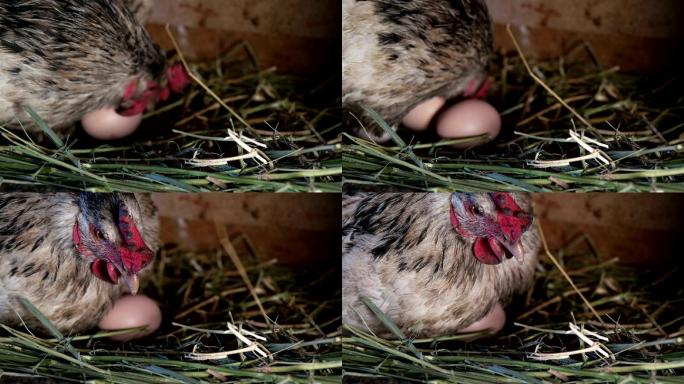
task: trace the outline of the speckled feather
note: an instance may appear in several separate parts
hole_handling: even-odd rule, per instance
[[[126,87],[133,79],[140,79],[138,92],[145,91],[148,80],[163,84],[166,67],[166,56],[152,40],[136,16],[144,17],[150,12],[150,0],[0,0],[0,125],[18,127],[20,123],[29,130],[38,130],[33,121],[24,111],[24,107],[31,107],[51,126],[61,133],[69,130],[84,114],[106,107],[117,107],[121,102]]]
[[[0,198],[0,323],[20,325],[18,314],[31,328],[41,328],[37,320],[27,313],[16,298],[22,296],[28,299],[42,311],[60,330],[69,334],[88,329],[96,325],[112,306],[114,300],[127,291],[122,281],[116,285],[100,280],[93,275],[89,267],[90,262],[77,253],[72,238],[74,224],[79,214],[78,195],[73,193],[1,193]],[[145,194],[125,195],[113,194],[105,197],[117,203],[123,202],[129,211],[149,248],[155,253],[159,246],[158,236],[159,226],[155,208],[149,196]],[[91,213],[104,220],[109,216],[104,207]],[[152,269],[148,266],[139,276],[143,276]]]
[[[492,28],[485,0],[401,0],[393,1],[371,0],[343,0],[343,40],[342,45],[343,97],[346,125],[350,127],[359,127],[352,114],[361,120],[367,130],[368,135],[375,140],[383,141],[390,137],[362,113],[362,105],[371,108],[377,112],[395,129],[403,117],[415,106],[435,96],[450,98],[464,93],[471,83],[478,84],[486,78],[486,69],[493,52]]]
[[[377,305],[409,336],[430,337],[454,333],[480,319],[498,302],[505,306],[515,293],[524,292],[532,281],[540,243],[536,225],[532,224],[521,238],[525,256],[524,262],[508,259],[497,265],[486,265],[478,262],[472,252],[472,242],[460,237],[454,230],[449,220],[450,194],[442,193],[367,194],[361,193],[343,198],[342,270],[343,282],[343,323],[362,329],[368,328],[381,335],[390,336],[385,328],[359,299],[366,296]],[[524,211],[531,212],[532,206],[528,195],[514,193],[514,199]]]
[[[138,20],[142,23],[146,22],[150,17],[153,10],[154,4],[154,0],[124,0],[124,2],[133,12],[136,16]]]

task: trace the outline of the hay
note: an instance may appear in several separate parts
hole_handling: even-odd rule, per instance
[[[341,188],[341,141],[338,90],[332,90],[335,82],[330,80],[315,84],[305,79],[277,73],[275,68],[261,69],[247,44],[241,44],[216,61],[188,65],[195,80],[180,99],[175,99],[146,115],[142,127],[136,135],[118,142],[103,144],[90,139],[82,134],[62,140],[33,113],[33,117],[46,134],[45,138],[0,127],[0,181],[4,187],[71,189],[108,192],[113,191],[198,192],[249,191],[339,192]]]
[[[231,249],[205,253],[190,253],[168,246],[161,251],[152,277],[142,292],[160,302],[165,320],[161,329],[148,338],[123,344],[109,341],[105,337],[115,332],[88,333],[80,335],[61,335],[55,329],[50,336],[33,335],[30,330],[0,325],[0,368],[4,379],[11,380],[27,376],[79,382],[136,383],[219,383],[227,382],[328,383],[339,382],[342,364],[339,331],[340,290],[337,275],[338,268],[317,275],[296,270],[276,267],[275,260],[265,261],[257,258],[248,239],[239,236],[228,241]],[[244,265],[242,270],[252,286],[252,291],[227,255],[227,251],[236,254]],[[257,295],[265,311],[260,311],[253,295]]]
[[[364,330],[345,328],[350,334],[343,339],[344,372],[349,381],[373,382],[377,378],[401,382],[462,383],[502,382],[513,383],[684,383],[684,287],[681,283],[682,271],[652,271],[621,265],[616,259],[604,261],[595,251],[591,239],[580,236],[554,254],[559,264],[557,268],[550,258],[543,255],[537,270],[533,289],[509,307],[509,318],[515,320],[500,334],[468,343],[461,341],[470,335],[460,335],[431,339],[412,339],[409,335],[392,340],[380,338]],[[578,288],[572,288],[567,278]]]
[[[410,132],[405,132],[388,147],[345,134],[345,141],[349,143],[343,154],[345,183],[350,187],[371,189],[383,186],[406,190],[469,191],[489,191],[493,190],[538,192],[561,191],[684,191],[684,100],[681,90],[684,79],[680,73],[648,77],[620,74],[618,68],[603,68],[597,63],[589,46],[582,44],[556,60],[528,60],[520,49],[518,53],[497,56],[493,64],[494,84],[488,100],[500,111],[504,122],[502,135],[494,143],[464,151],[451,148],[454,143],[481,143],[482,137],[440,141],[432,135],[415,136]],[[371,112],[374,121],[387,131],[392,130],[380,117]]]

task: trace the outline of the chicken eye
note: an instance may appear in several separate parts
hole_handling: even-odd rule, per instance
[[[480,216],[484,214],[484,212],[480,206],[478,205],[473,205],[471,209],[472,213],[476,215]]]
[[[104,240],[104,236],[103,232],[99,229],[96,229],[94,234],[97,240]]]

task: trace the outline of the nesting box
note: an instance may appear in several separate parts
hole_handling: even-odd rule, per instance
[[[684,235],[684,218],[679,213],[684,212],[684,198],[676,194],[622,194],[604,193],[582,194],[556,193],[534,194],[535,212],[540,221],[551,249],[558,249],[567,245],[579,236],[585,235],[593,242],[600,257],[606,260],[618,257],[621,262],[649,267],[671,268],[684,263],[681,257],[684,247],[681,240]],[[587,246],[586,241],[581,244]]]
[[[259,193],[255,194],[220,194],[154,194],[153,198],[158,209],[161,223],[161,243],[166,244],[174,244],[187,251],[211,251],[221,247],[217,233],[217,225],[224,227],[229,237],[245,236],[252,245],[257,256],[263,261],[277,259],[280,265],[321,268],[339,264],[340,257],[339,234],[341,229],[340,218],[341,197],[337,194],[282,194]]]
[[[487,0],[495,26],[495,41],[498,48],[508,52],[514,48],[505,26],[510,23],[527,56],[545,58],[557,58],[582,42],[588,43],[601,65],[607,68],[618,66],[624,71],[630,72],[653,73],[664,70],[679,69],[683,64],[684,30],[680,27],[684,16],[684,2],[676,0],[663,0],[647,2],[635,0]]]
[[[242,42],[247,42],[263,68],[275,66],[281,71],[311,75],[339,75],[340,51],[339,44],[341,12],[339,4],[333,0],[312,1],[308,0],[261,1],[239,0],[156,0],[148,28],[154,39],[169,51],[173,47],[165,29],[166,24],[171,25],[185,55],[192,60],[208,60],[220,56]]]

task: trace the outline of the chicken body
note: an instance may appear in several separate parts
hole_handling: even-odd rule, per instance
[[[169,78],[165,54],[152,40],[136,16],[142,18],[149,13],[150,5],[148,0],[0,0],[0,126],[15,127],[22,126],[30,130],[39,131],[34,121],[26,112],[26,107],[31,108],[49,125],[61,133],[67,131],[87,113],[106,108],[114,108],[124,115],[139,114],[159,100],[168,97]]]
[[[391,126],[396,129],[402,119],[413,107],[436,96],[448,99],[460,95],[468,96],[474,94],[486,78],[486,68],[493,52],[492,28],[485,0],[416,0],[412,1],[352,0],[342,0],[342,40],[343,104],[346,110],[345,122],[348,127],[358,127],[357,117],[364,124],[365,130],[356,133],[380,141],[385,141],[390,137],[365,115],[363,107],[372,108]]]
[[[368,298],[393,320],[408,336],[431,337],[455,333],[485,317],[497,304],[506,305],[516,292],[523,292],[532,283],[539,247],[538,231],[533,222],[531,201],[528,195],[499,193],[485,194],[401,193],[345,195],[343,203],[342,267],[343,291],[343,324],[362,329],[369,329],[377,334],[390,335],[382,324],[361,300],[362,296]]]
[[[158,236],[159,226],[154,205],[148,195],[53,193],[49,194],[27,193],[1,193],[0,198],[0,323],[18,325],[21,318],[31,328],[40,328],[38,321],[26,311],[17,298],[21,296],[29,300],[63,332],[72,333],[91,328],[107,313],[116,299],[128,291],[137,290],[137,279],[147,273],[152,259],[158,248]]]
[[[129,9],[131,9],[141,23],[144,23],[148,21],[152,12],[154,4],[154,0],[124,0]]]

